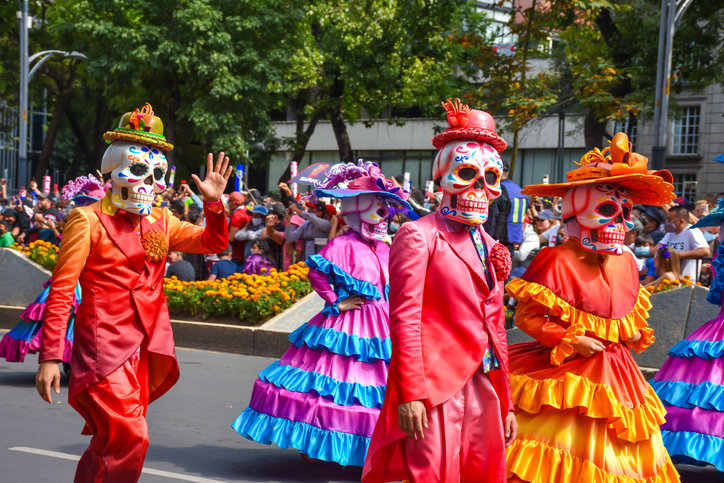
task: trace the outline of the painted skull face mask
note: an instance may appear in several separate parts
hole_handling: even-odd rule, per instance
[[[160,194],[167,189],[165,177],[168,166],[164,152],[157,148],[152,146],[123,141],[116,141],[105,152],[102,165],[104,173],[110,171],[113,183],[112,194],[112,201],[114,205],[131,213],[145,216],[151,213],[152,205],[156,194]]]
[[[442,189],[443,195],[439,210],[443,216],[468,225],[481,225],[487,220],[489,203],[500,195],[501,191],[500,183],[503,169],[503,163],[497,151],[491,145],[481,141],[461,140],[448,142],[438,153],[433,168],[433,176]]]

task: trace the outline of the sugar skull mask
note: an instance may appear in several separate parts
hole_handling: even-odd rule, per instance
[[[574,219],[580,226],[580,243],[585,250],[604,254],[619,255],[623,254],[623,244],[625,233],[632,229],[631,212],[633,204],[624,188],[612,184],[602,183],[578,186],[569,190],[563,199],[562,206],[562,218],[568,222]]]
[[[381,196],[369,193],[342,199],[341,212],[350,228],[357,232],[365,238],[378,241],[383,241],[387,233],[389,213],[389,207],[387,201]]]
[[[503,167],[502,161],[497,151],[491,145],[481,141],[461,140],[448,142],[439,152],[433,165],[433,177],[442,188],[443,196],[439,210],[443,216],[468,225],[481,225],[487,220],[489,203],[500,195],[501,191],[500,183]]]
[[[155,195],[161,193],[166,190],[165,176],[168,165],[164,152],[151,145],[146,145],[123,141],[115,141],[105,152],[102,163],[102,173],[110,172],[113,183],[112,192],[112,201],[114,205],[129,212],[145,216],[150,214]]]

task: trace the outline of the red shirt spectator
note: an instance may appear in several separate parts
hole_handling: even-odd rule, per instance
[[[229,240],[234,246],[234,258],[239,262],[243,262],[244,258],[244,241],[235,241],[235,236],[237,232],[246,226],[251,219],[251,216],[247,214],[244,195],[238,192],[233,192],[229,195],[228,206],[231,216],[229,222]]]

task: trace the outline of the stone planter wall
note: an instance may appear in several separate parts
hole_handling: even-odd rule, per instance
[[[51,272],[37,264],[21,253],[7,248],[0,248],[0,305],[17,306],[25,307],[34,301],[43,289],[43,284],[51,277]]]

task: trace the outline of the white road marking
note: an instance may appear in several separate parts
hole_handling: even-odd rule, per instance
[[[159,476],[197,483],[221,483],[221,480],[215,480],[199,477],[152,469],[144,467],[141,473],[146,474]],[[52,457],[62,459],[76,461],[80,461],[80,456],[52,451],[26,447],[13,447],[8,450]]]

